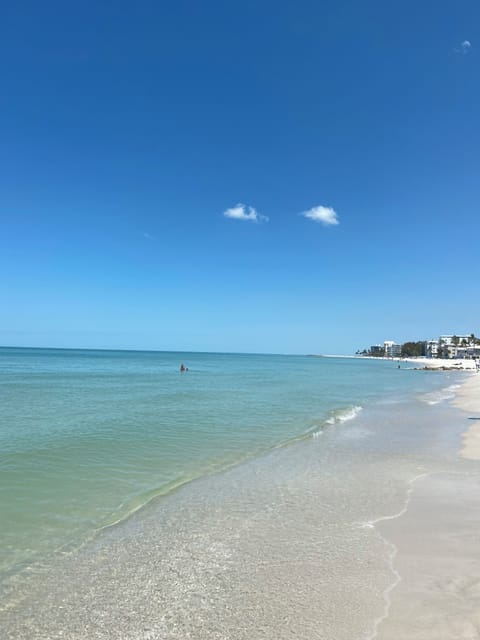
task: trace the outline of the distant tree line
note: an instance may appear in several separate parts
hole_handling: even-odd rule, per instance
[[[454,335],[452,337],[452,344],[455,346],[462,346],[462,347],[479,345],[480,343],[480,339],[478,338],[472,333],[467,340],[464,336],[461,340],[458,336]]]
[[[407,342],[402,344],[401,357],[417,357],[426,355],[426,341],[419,341],[415,342],[411,341],[412,342]]]
[[[402,345],[401,353],[401,357],[411,357],[426,356],[426,341],[419,341],[415,342],[411,341],[412,342],[407,342]],[[368,350],[367,349],[361,350],[357,350],[356,355],[360,355],[374,357],[385,357],[386,353],[385,348],[379,345],[375,345]]]
[[[384,357],[385,355],[385,351],[384,347],[379,346],[375,346],[367,350],[368,349],[358,350],[356,351],[356,355],[366,356],[373,357]]]

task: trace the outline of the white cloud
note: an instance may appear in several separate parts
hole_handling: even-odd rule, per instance
[[[260,214],[252,207],[240,203],[235,206],[227,209],[226,209],[223,214],[225,217],[238,220],[257,222],[264,221],[268,221],[268,217]]]
[[[325,206],[319,205],[308,210],[302,213],[303,216],[318,223],[320,223],[326,226],[339,225],[339,220],[337,214],[333,208]]]
[[[147,232],[142,232],[142,235],[145,239],[152,240],[154,239],[154,236],[153,236]]]
[[[468,40],[464,40],[460,45],[459,47],[453,50],[457,53],[466,54],[471,48],[471,42]]]

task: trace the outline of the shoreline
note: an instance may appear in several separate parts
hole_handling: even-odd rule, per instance
[[[25,605],[20,601],[6,618],[6,637],[18,640],[58,637],[73,625],[75,640],[121,637],[132,640],[191,637],[247,640],[260,628],[264,638],[304,638],[380,640],[472,640],[478,636],[465,634],[475,627],[480,575],[472,535],[480,524],[480,473],[472,478],[471,464],[456,455],[467,404],[476,400],[480,376],[462,378],[463,407],[455,401],[432,404],[420,397],[409,414],[410,400],[398,407],[383,404],[369,406],[350,422],[324,430],[319,437],[306,438],[293,447],[281,448],[221,473],[199,479],[160,501],[155,501],[120,526],[111,528],[80,552],[59,559],[43,578],[33,578],[33,593],[27,588]],[[390,435],[382,441],[386,416],[390,421]],[[449,383],[449,375],[434,378]],[[433,377],[411,374],[421,380]],[[355,620],[347,613],[356,610]]]
[[[464,458],[470,460],[480,460],[480,375],[476,374],[465,381],[457,391],[453,402],[454,406],[469,414],[469,419],[472,423],[463,434],[462,439],[463,445],[459,453]]]
[[[352,355],[320,354],[313,357],[326,358],[363,360],[398,363],[410,363],[418,365],[415,369],[426,370],[439,370],[452,371],[456,370],[477,371],[476,359],[462,358],[449,359],[437,358],[431,358],[423,356],[413,357],[388,357],[384,356]]]
[[[475,421],[461,435],[462,446],[457,451],[457,463],[450,467],[420,475],[413,480],[404,511],[393,518],[384,518],[377,523],[380,534],[392,548],[392,574],[395,580],[385,595],[386,606],[385,613],[374,630],[371,639],[394,640],[407,637],[411,640],[477,640],[480,636],[480,562],[478,558],[477,532],[480,526],[480,469],[467,461],[480,461],[480,375],[472,374],[460,385],[450,405]]]
[[[452,371],[454,370],[477,371],[476,361],[473,359],[445,359],[421,357],[415,358],[404,358],[398,359],[398,362],[407,362],[419,365],[417,368],[424,370],[447,370]]]

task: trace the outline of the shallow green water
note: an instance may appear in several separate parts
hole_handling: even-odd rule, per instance
[[[81,543],[99,528],[123,518],[150,499],[192,479],[258,455],[274,447],[314,434],[354,416],[361,406],[403,398],[414,392],[431,393],[445,385],[445,379],[415,371],[398,371],[396,363],[294,356],[142,352],[90,351],[0,348],[0,512],[2,516],[0,532],[0,570],[8,571],[58,549]],[[181,375],[179,368],[181,361],[190,369]]]

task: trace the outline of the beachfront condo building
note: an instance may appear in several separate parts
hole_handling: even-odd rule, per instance
[[[384,352],[386,357],[401,357],[402,353],[402,345],[388,340],[384,342]]]
[[[438,357],[451,358],[471,358],[480,357],[480,346],[478,343],[478,339],[472,334],[468,335],[441,335],[438,341]]]
[[[426,348],[425,353],[427,357],[433,358],[437,358],[439,354],[439,340],[429,340],[426,344]]]

